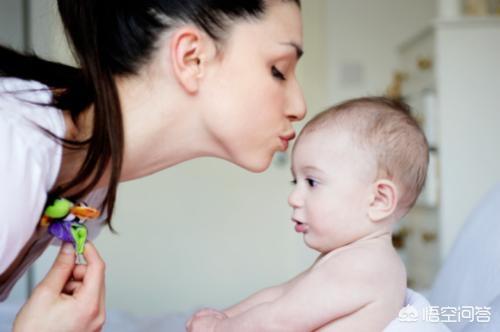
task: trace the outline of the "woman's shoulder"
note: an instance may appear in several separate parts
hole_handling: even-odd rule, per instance
[[[59,161],[62,151],[61,145],[46,132],[51,133],[58,137],[64,137],[65,125],[61,111],[49,106],[52,98],[49,88],[38,82],[21,80],[16,78],[0,78],[0,137],[1,135],[0,146],[3,162],[15,163],[23,162],[22,158],[29,158],[30,162],[47,163],[52,167]]]
[[[38,83],[19,80],[1,78],[0,83],[0,152],[0,209],[2,216],[0,223],[0,274],[7,268],[32,234],[37,224],[44,206],[47,193],[53,185],[59,172],[62,153],[62,146],[40,128],[43,128],[59,136],[64,135],[64,120],[54,111],[58,111],[45,106],[49,101],[47,91],[43,92],[43,85]]]
[[[8,125],[17,127],[26,130],[28,135],[33,136],[44,132],[39,130],[31,130],[37,127],[45,129],[58,136],[63,136],[65,131],[65,126],[63,116],[61,111],[50,106],[52,99],[52,92],[47,86],[35,81],[28,81],[16,78],[4,77],[0,77],[0,116],[4,126]],[[37,136],[43,137],[41,134]]]
[[[12,94],[21,99],[28,101],[40,103],[49,103],[52,97],[49,88],[45,85],[37,81],[29,80],[25,80],[20,78],[14,77],[0,77],[0,95],[7,94]]]

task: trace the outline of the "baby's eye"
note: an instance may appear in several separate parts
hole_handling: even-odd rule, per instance
[[[306,181],[310,187],[316,187],[318,184],[319,183],[315,180],[310,178],[306,178]]]
[[[295,179],[294,179],[289,182],[293,185],[296,185],[297,184],[297,180]]]

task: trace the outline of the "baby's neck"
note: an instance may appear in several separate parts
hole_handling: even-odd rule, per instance
[[[380,232],[375,232],[354,241],[348,244],[334,249],[329,251],[321,252],[319,256],[315,261],[313,265],[314,266],[327,256],[335,255],[337,253],[354,248],[361,247],[368,245],[386,246],[389,247],[394,248],[392,244],[392,235],[391,231],[378,231]]]
[[[391,231],[385,230],[378,230],[380,231],[373,232],[367,235],[357,239],[340,247],[335,248],[329,251],[321,252],[321,257],[326,255],[332,252],[342,251],[346,249],[353,248],[370,244],[382,244],[392,246],[392,235]]]
[[[392,245],[392,235],[391,231],[387,230],[381,230],[369,234],[349,244],[348,245],[348,246],[367,243],[380,242],[388,243]]]

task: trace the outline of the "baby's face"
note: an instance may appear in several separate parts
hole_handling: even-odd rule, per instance
[[[353,242],[368,234],[371,226],[368,216],[368,209],[373,190],[372,186],[376,177],[376,163],[373,155],[358,147],[347,132],[341,130],[331,133],[320,129],[301,136],[294,149],[292,159],[292,171],[295,187],[289,198],[288,202],[293,209],[292,220],[295,224],[296,231],[304,234],[304,241],[310,247],[321,252],[327,252]]]

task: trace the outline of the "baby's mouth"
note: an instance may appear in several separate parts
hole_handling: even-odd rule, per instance
[[[295,231],[299,233],[306,233],[307,229],[307,225],[304,223],[294,219],[291,220],[295,223]]]

